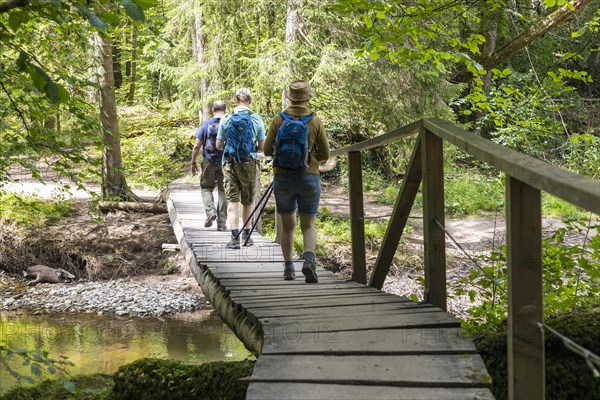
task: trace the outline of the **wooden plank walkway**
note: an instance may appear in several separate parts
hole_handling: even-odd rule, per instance
[[[216,227],[204,228],[204,214],[199,185],[173,183],[169,187],[168,208],[173,227],[186,259],[209,301],[245,345],[259,357],[249,382],[248,399],[494,399],[490,391],[491,379],[472,342],[461,332],[459,323],[454,317],[431,305],[414,303],[407,299],[338,278],[332,273],[319,267],[319,284],[306,284],[301,273],[301,262],[296,263],[296,281],[282,280],[283,259],[279,246],[255,233],[253,237],[256,245],[238,250],[224,249],[231,233],[216,231]]]

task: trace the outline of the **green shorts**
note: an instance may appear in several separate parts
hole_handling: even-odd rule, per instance
[[[242,205],[252,205],[254,200],[256,175],[257,171],[256,162],[249,162],[245,163],[229,163],[224,166],[225,180],[225,188],[227,200],[230,202],[241,202]]]

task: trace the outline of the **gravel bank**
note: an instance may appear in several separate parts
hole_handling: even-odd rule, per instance
[[[122,279],[100,282],[87,282],[67,284],[45,284],[29,287],[20,281],[0,276],[0,310],[11,311],[22,309],[31,310],[35,313],[56,312],[82,312],[104,314],[115,314],[119,316],[157,316],[170,315],[180,312],[187,312],[199,310],[207,307],[207,301],[205,297],[198,289],[193,279],[179,279],[164,281],[139,281],[131,279]]]

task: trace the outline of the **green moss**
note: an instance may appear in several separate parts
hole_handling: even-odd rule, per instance
[[[580,399],[600,399],[600,380],[593,377],[592,373],[583,358],[565,348],[561,340],[551,333],[545,333],[546,371],[546,397],[553,400]],[[493,380],[492,391],[498,400],[506,399],[508,391],[507,380],[507,341],[506,332],[484,333],[475,339],[477,349],[481,355]],[[572,340],[596,354],[600,354],[600,309],[590,311],[575,313],[560,317],[549,319],[547,324]]]
[[[195,399],[244,399],[246,394],[246,385],[239,379],[251,375],[254,365],[254,361],[228,362],[216,362],[197,365],[187,365],[173,360],[146,358],[120,368],[114,375],[114,384],[112,396],[115,400],[135,399],[139,400],[164,399],[182,399],[186,400]]]
[[[50,201],[16,194],[0,192],[0,223],[12,223],[22,228],[27,228],[32,229],[57,220],[72,213],[75,209],[74,204],[72,200],[66,200]]]
[[[57,380],[46,380],[36,386],[30,387],[17,387],[4,394],[0,399],[5,400],[98,400],[107,399],[112,386],[112,379],[111,375],[97,374],[91,375],[78,375],[69,380],[75,387],[75,392],[73,393],[67,390],[62,383]]]

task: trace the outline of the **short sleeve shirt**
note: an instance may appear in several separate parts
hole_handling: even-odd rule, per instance
[[[203,142],[203,156],[210,161],[215,162],[221,162],[221,157],[215,160],[212,159],[213,156],[209,154],[205,151],[206,147],[205,145],[209,139],[209,126],[215,122],[220,123],[221,118],[211,117],[201,123],[200,127],[196,131],[195,137]],[[222,156],[222,152],[218,152],[221,154]]]
[[[253,141],[264,141],[266,137],[265,128],[264,123],[261,117],[257,113],[252,113],[250,117],[253,123]],[[229,113],[222,119],[219,128],[217,139],[221,140],[225,142],[226,134],[226,130],[230,123],[232,113]],[[237,106],[233,111],[233,113],[244,112],[249,112],[250,110],[245,106]],[[256,158],[256,153],[252,153],[253,158]]]

